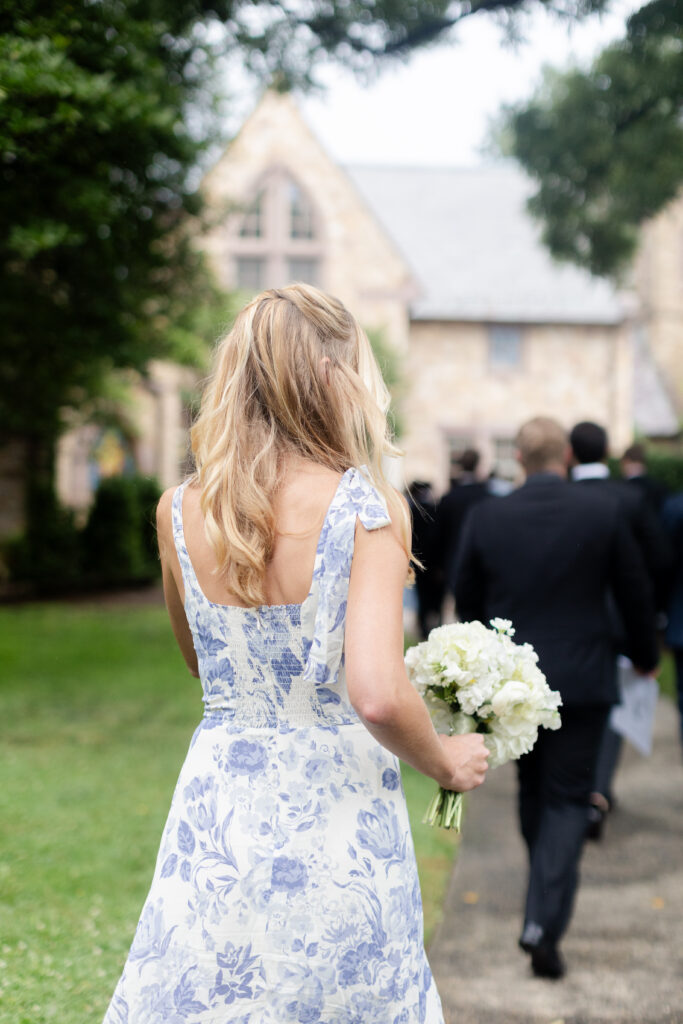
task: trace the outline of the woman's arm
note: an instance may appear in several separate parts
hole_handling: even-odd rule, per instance
[[[462,791],[473,789],[484,781],[488,755],[482,736],[477,734],[449,737],[437,735],[423,701],[408,680],[403,659],[403,619],[402,596],[409,563],[394,525],[371,532],[358,523],[348,596],[345,641],[346,680],[350,700],[362,721],[379,742],[402,759],[447,789]]]
[[[197,657],[190,628],[184,610],[184,592],[181,569],[173,537],[172,514],[172,499],[175,488],[170,488],[162,495],[157,508],[157,531],[162,573],[163,586],[165,601],[174,634],[184,659],[191,674],[199,678]]]

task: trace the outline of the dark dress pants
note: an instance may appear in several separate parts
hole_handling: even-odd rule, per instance
[[[623,745],[623,738],[612,729],[608,721],[604,730],[597,762],[595,780],[593,788],[594,792],[603,796],[608,802],[611,807],[613,803],[612,785],[619,761]]]
[[[521,830],[529,852],[529,880],[525,911],[524,937],[533,944],[542,940],[557,943],[569,925],[579,878],[578,868],[587,825],[587,813],[600,745],[610,708],[602,705],[561,708],[562,726],[557,732],[541,729],[534,749],[517,762],[519,783],[519,809]]]
[[[416,588],[418,603],[418,626],[421,639],[426,640],[432,628],[441,624],[441,607],[443,599],[443,591],[436,572],[432,570],[416,569]]]

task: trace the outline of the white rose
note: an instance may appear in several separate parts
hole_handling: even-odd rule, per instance
[[[492,696],[491,701],[492,707],[495,715],[499,717],[510,715],[515,710],[518,705],[522,705],[527,702],[530,695],[529,688],[526,683],[516,680],[509,680]]]

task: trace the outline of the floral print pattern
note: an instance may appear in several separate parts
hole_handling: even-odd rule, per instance
[[[205,710],[180,773],[162,839],[153,880],[124,970],[105,1018],[105,1024],[429,1024],[443,1024],[440,1002],[423,949],[421,899],[406,807],[396,758],[372,739],[349,702],[344,676],[343,647],[347,592],[357,519],[370,531],[390,523],[384,501],[361,470],[351,469],[342,477],[320,533],[310,594],[303,604],[246,609],[213,604],[201,593],[182,534],[182,484],[173,500],[174,535],[184,579],[185,607],[198,655]]]

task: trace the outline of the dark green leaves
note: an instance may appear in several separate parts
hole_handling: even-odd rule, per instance
[[[683,5],[677,0],[653,0],[629,19],[625,38],[606,48],[587,72],[575,71],[560,75],[549,73],[538,95],[526,106],[508,110],[506,130],[510,150],[540,186],[529,206],[542,221],[546,242],[555,256],[573,261],[600,275],[619,275],[634,254],[641,223],[655,214],[678,194],[683,178]]]

